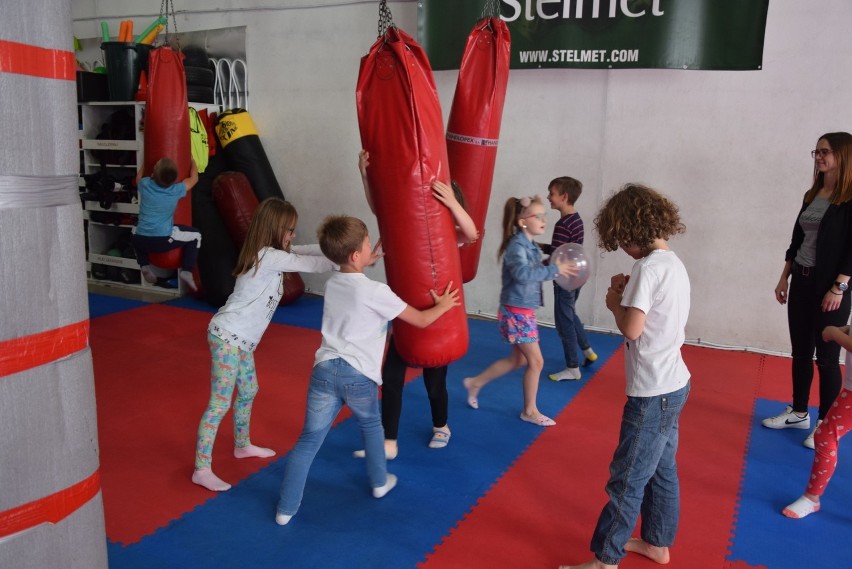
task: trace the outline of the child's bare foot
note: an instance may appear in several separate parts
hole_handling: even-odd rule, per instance
[[[477,396],[481,388],[473,385],[473,378],[464,378],[463,381],[463,385],[467,391],[467,402],[470,407],[474,409],[478,409],[479,408]]]
[[[594,560],[575,566],[561,565],[558,569],[617,569],[619,565],[611,565],[605,564],[595,558]]]
[[[660,547],[654,546],[638,538],[630,538],[624,547],[626,551],[637,553],[646,557],[659,564],[668,564],[670,560],[669,547]]]
[[[276,455],[275,450],[264,448],[249,444],[247,447],[234,447],[234,456],[237,458],[247,458],[251,457],[266,458]]]
[[[192,482],[209,490],[217,492],[226,491],[231,488],[231,485],[223,481],[214,474],[210,468],[203,468],[205,469],[194,470],[192,477]]]

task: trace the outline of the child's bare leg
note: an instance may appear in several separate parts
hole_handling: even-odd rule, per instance
[[[638,538],[630,538],[624,547],[626,551],[637,553],[646,557],[659,564],[668,564],[670,560],[669,547],[660,547],[654,546]]]
[[[467,403],[473,408],[478,408],[478,393],[486,384],[521,366],[525,361],[522,355],[513,347],[512,353],[508,356],[495,361],[479,374],[477,376],[465,378],[463,384],[468,393]]]
[[[541,414],[537,408],[537,394],[540,375],[543,368],[543,358],[538,342],[530,343],[517,344],[513,346],[523,357],[527,363],[527,367],[524,373],[523,380],[523,392],[524,398],[523,415],[530,419],[535,419]]]

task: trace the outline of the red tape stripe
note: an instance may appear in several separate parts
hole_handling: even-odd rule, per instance
[[[4,341],[0,341],[0,378],[61,359],[82,350],[88,346],[89,330],[89,319],[51,330],[19,338]]]
[[[51,49],[15,42],[0,40],[0,72],[4,72],[52,79],[69,80],[75,80],[76,61],[73,52]]]
[[[8,536],[34,527],[43,523],[56,524],[77,510],[91,500],[100,490],[100,473],[96,470],[91,476],[65,489],[34,501],[5,511],[0,512],[0,538]]]

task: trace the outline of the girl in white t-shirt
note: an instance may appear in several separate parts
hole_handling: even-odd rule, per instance
[[[219,425],[230,407],[235,387],[237,391],[233,414],[235,443],[234,454],[236,458],[259,457],[264,458],[276,455],[273,450],[256,446],[250,443],[249,426],[252,406],[258,387],[253,354],[284,293],[284,282],[290,272],[307,272],[316,273],[332,271],[336,266],[322,254],[318,245],[292,246],[298,215],[293,205],[279,198],[268,198],[261,203],[254,215],[233,274],[237,277],[234,290],[223,307],[213,316],[208,328],[208,342],[212,358],[210,399],[199,425],[192,481],[212,491],[226,491],[231,486],[216,476],[211,469],[213,445]]]
[[[618,444],[610,467],[610,478],[606,486],[609,499],[599,518],[591,543],[595,559],[576,567],[584,569],[603,569],[617,566],[628,551],[639,553],[661,564],[670,562],[669,549],[676,534],[679,516],[679,485],[675,457],[678,445],[679,417],[688,397],[690,374],[680,354],[690,303],[690,285],[685,267],[667,244],[668,238],[685,230],[675,204],[654,190],[637,184],[627,184],[606,202],[594,220],[600,247],[607,251],[621,249],[636,260],[630,276],[621,274],[613,276],[606,297],[606,306],[613,314],[617,327],[625,337],[624,348],[627,402],[624,407]],[[640,538],[630,538],[641,512],[642,518]]]

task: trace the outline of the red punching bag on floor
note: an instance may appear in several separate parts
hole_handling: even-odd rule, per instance
[[[451,213],[432,195],[431,182],[436,179],[450,183],[441,109],[429,62],[421,47],[408,35],[391,24],[362,59],[356,91],[358,119],[363,148],[370,152],[369,185],[384,249],[387,281],[392,290],[411,306],[422,310],[434,305],[429,289],[443,292],[450,280],[462,299],[461,272],[455,228]],[[415,366],[436,367],[450,363],[466,353],[468,344],[467,320],[463,302],[425,329],[418,329],[397,319],[392,326],[396,345],[403,359]]]
[[[453,179],[461,186],[465,199],[465,207],[480,232],[480,239],[459,249],[464,283],[476,277],[490,196],[503,108],[509,72],[511,45],[507,24],[498,17],[487,17],[478,21],[469,35],[459,70],[459,76],[448,123],[446,136],[449,162]]]
[[[156,162],[165,156],[174,160],[178,168],[178,181],[188,178],[191,167],[190,131],[185,73],[183,63],[183,54],[165,46],[151,50],[149,57],[144,130],[144,175],[150,176]],[[181,252],[179,248],[165,253],[150,254],[151,263],[158,267],[176,269],[180,267]],[[178,202],[174,217],[174,224],[192,225],[191,198],[189,194]]]

